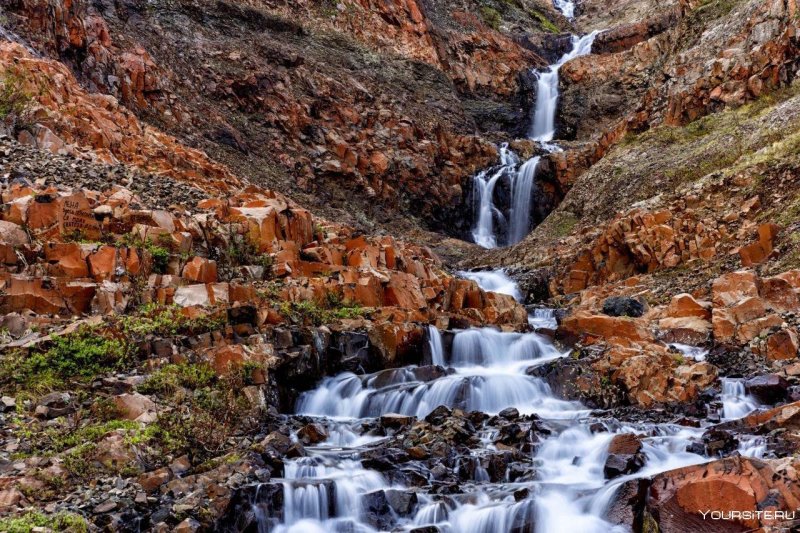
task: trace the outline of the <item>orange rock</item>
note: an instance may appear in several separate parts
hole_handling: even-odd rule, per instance
[[[767,340],[767,351],[766,356],[768,360],[772,361],[793,359],[797,357],[799,346],[797,333],[791,328],[787,328],[779,331],[769,336]]]
[[[733,340],[736,333],[736,323],[730,314],[727,309],[719,309],[715,308],[713,311],[712,324],[714,337],[716,342],[728,342]]]
[[[117,253],[117,247],[104,245],[88,257],[90,273],[93,278],[98,281],[113,279],[116,275]]]
[[[689,317],[695,317],[706,320],[710,320],[711,316],[711,306],[710,302],[699,302],[692,295],[685,293],[676,295],[672,298],[666,312],[667,316],[676,318]]]
[[[62,276],[72,278],[84,278],[89,276],[89,270],[83,249],[78,243],[46,243],[44,247],[45,259],[49,262],[54,263],[51,273],[56,276]]]
[[[757,297],[748,297],[738,302],[729,308],[732,317],[737,323],[742,324],[755,320],[762,317],[766,314],[766,307],[761,299]]]
[[[196,256],[184,266],[182,276],[190,281],[202,283],[215,283],[217,280],[217,265],[216,261],[210,260]]]
[[[712,284],[712,302],[715,307],[726,307],[736,303],[747,297],[758,297],[757,281],[757,277],[753,272],[747,271],[737,271],[722,275],[714,280]]]
[[[418,279],[412,275],[400,272],[391,271],[389,282],[386,286],[384,292],[384,304],[390,306],[395,306],[410,309],[419,310],[426,307],[427,302],[420,288]]]
[[[564,319],[560,328],[575,335],[582,336],[590,336],[604,338],[618,337],[635,341],[652,341],[652,334],[647,330],[645,321],[627,317],[614,317],[603,315],[592,315],[585,312],[579,312]]]
[[[782,312],[796,311],[800,306],[800,300],[794,290],[794,288],[790,282],[783,278],[777,276],[763,279],[759,287],[759,292],[761,296],[774,311]]]
[[[695,316],[685,316],[687,317],[666,318],[659,321],[659,328],[663,333],[662,340],[669,343],[678,343],[698,346],[703,344],[708,341],[712,328],[712,324],[707,320],[699,318]]]
[[[776,473],[769,463],[756,459],[737,456],[727,458],[701,465],[691,466],[665,472],[654,477],[650,483],[647,501],[647,512],[656,518],[658,531],[694,531],[758,529],[772,524],[773,520],[766,518],[759,520],[754,511],[763,510],[795,511],[800,505],[800,488]],[[726,519],[716,530],[709,524],[717,521],[703,519],[701,512],[712,511],[751,511],[750,517]]]
[[[41,194],[34,197],[34,199],[29,205],[27,211],[26,224],[32,230],[37,231],[46,229],[54,226],[58,223],[60,208],[58,196],[51,194]]]
[[[59,229],[62,235],[66,235],[77,234],[84,238],[94,240],[99,239],[101,234],[101,225],[93,215],[91,206],[85,194],[81,193],[76,193],[69,196],[62,197],[59,202],[57,214],[58,218]]]
[[[121,394],[113,398],[114,403],[123,418],[128,420],[151,421],[155,419],[156,407],[155,403],[148,397],[138,393],[131,394]]]

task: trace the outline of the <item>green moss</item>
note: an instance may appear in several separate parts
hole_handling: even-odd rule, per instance
[[[22,79],[18,73],[10,71],[4,71],[0,80],[0,121],[11,115],[21,115],[32,99],[32,95],[28,94],[23,88]]]
[[[360,306],[352,303],[342,302],[333,306],[328,305],[334,308],[325,308],[312,301],[303,301],[299,302],[281,302],[279,309],[280,314],[292,322],[298,324],[307,324],[317,326],[343,319],[354,319],[364,316],[366,311]]]
[[[144,304],[134,314],[120,317],[118,323],[121,331],[127,335],[137,337],[152,335],[169,337],[179,334],[195,335],[219,329],[225,326],[227,321],[224,315],[209,314],[192,319],[183,314],[180,306],[172,305]]]
[[[488,6],[481,6],[480,9],[481,16],[485,23],[497,31],[499,29],[502,22],[502,18],[500,14],[497,10],[492,7]]]
[[[197,364],[184,363],[166,365],[149,376],[146,381],[137,387],[140,393],[147,394],[171,395],[181,388],[193,390],[210,386],[217,377],[214,371],[208,364]]]
[[[544,30],[553,33],[559,33],[560,31],[559,27],[557,26],[543,15],[543,14],[535,10],[528,10],[528,14],[537,20]]]
[[[57,337],[52,341],[52,345],[47,351],[35,351],[26,357],[24,352],[15,352],[5,355],[0,362],[0,386],[15,389],[22,387],[27,390],[37,392],[51,390],[64,384],[66,380],[73,379],[88,381],[104,373],[123,368],[129,364],[129,348],[125,342],[118,339],[104,337],[97,328],[83,327],[73,333]]]
[[[29,533],[38,528],[45,528],[54,531],[69,533],[83,533],[88,531],[88,527],[86,522],[81,516],[70,513],[61,513],[53,515],[47,515],[40,512],[29,512],[21,516],[13,517],[0,518],[0,531],[8,533]]]

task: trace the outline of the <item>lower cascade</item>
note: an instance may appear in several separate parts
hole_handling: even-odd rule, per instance
[[[669,423],[624,423],[602,413],[596,414],[578,402],[559,399],[545,381],[533,375],[533,368],[569,355],[558,350],[546,336],[535,333],[504,332],[491,328],[474,328],[447,332],[447,337],[430,325],[426,336],[432,365],[396,368],[363,375],[346,372],[324,379],[317,388],[303,393],[296,402],[295,415],[324,429],[325,438],[305,446],[306,456],[284,460],[281,507],[265,513],[263,505],[255,503],[259,531],[300,532],[340,532],[411,531],[417,528],[452,533],[553,532],[628,532],[607,515],[619,490],[628,481],[711,460],[697,447],[706,429]],[[415,420],[445,422],[458,413],[465,419],[483,422],[482,429],[464,432],[459,438],[474,445],[454,458],[443,457],[460,481],[456,486],[438,484],[446,468],[413,461],[421,452],[412,446],[402,450],[384,429],[406,427]],[[757,402],[747,394],[741,380],[721,379],[721,420],[740,418],[757,408]],[[627,435],[640,444],[634,467],[619,464],[610,449],[615,440]],[[741,437],[738,453],[759,458],[766,449],[762,437]],[[500,444],[509,428],[526,435],[519,455]],[[534,327],[553,327],[554,311],[539,308],[528,319]],[[502,287],[507,275],[500,271],[475,274],[477,280]],[[434,450],[436,434],[425,437]]]

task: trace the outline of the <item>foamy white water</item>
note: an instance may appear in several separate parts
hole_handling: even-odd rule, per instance
[[[537,95],[533,118],[529,133],[529,137],[537,141],[546,142],[553,140],[555,133],[555,117],[557,109],[559,94],[558,89],[559,79],[558,74],[561,67],[567,62],[577,57],[589,54],[593,43],[598,31],[594,31],[582,37],[572,36],[572,49],[561,57],[558,62],[544,71],[538,72]]]

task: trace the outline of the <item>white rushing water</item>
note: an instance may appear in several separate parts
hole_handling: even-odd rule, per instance
[[[723,405],[723,409],[722,420],[735,420],[745,416],[757,409],[759,405],[756,399],[746,393],[744,382],[740,379],[726,378],[721,378],[722,391],[721,398]]]
[[[507,224],[506,220],[501,211],[494,206],[494,192],[498,181],[508,173],[513,172],[520,160],[515,153],[509,149],[507,143],[500,146],[500,162],[499,166],[484,170],[473,178],[474,190],[474,200],[477,214],[476,221],[472,234],[475,243],[485,248],[497,248],[497,241],[495,225],[495,221],[499,221],[503,227]]]
[[[500,245],[508,246],[521,242],[530,230],[531,207],[535,193],[535,180],[541,156],[534,156],[524,162],[509,148],[508,143],[500,146],[500,163],[480,172],[473,179],[475,223],[472,232],[473,242],[485,248],[494,248]],[[530,139],[540,142],[542,147],[549,151],[561,150],[558,146],[551,143],[555,136],[555,117],[557,112],[559,95],[559,70],[567,62],[577,57],[589,54],[598,30],[581,37],[572,36],[572,48],[554,64],[542,71],[537,71],[537,94],[528,133]],[[510,205],[506,216],[495,204],[495,195],[498,183],[504,178],[508,180],[510,195]],[[555,0],[555,6],[570,19],[574,13],[574,6],[572,2]]]
[[[279,526],[270,521],[272,530],[282,532],[376,532],[364,508],[365,495],[378,491],[415,491],[420,502],[409,516],[391,514],[392,530],[405,531],[428,524],[445,533],[502,533],[515,531],[607,533],[628,531],[627,527],[610,522],[606,515],[620,486],[629,480],[709,460],[686,450],[689,444],[699,440],[704,430],[671,424],[622,424],[612,419],[597,421],[581,403],[556,398],[545,381],[528,375],[525,369],[564,356],[547,338],[533,333],[502,332],[492,328],[478,328],[455,331],[449,354],[443,349],[439,332],[431,326],[427,336],[433,360],[449,369],[409,366],[361,376],[349,372],[324,379],[316,389],[302,394],[297,403],[296,413],[315,417],[326,426],[330,438],[321,444],[306,449],[310,456],[285,461],[283,484],[284,511]],[[497,453],[493,443],[496,430],[485,429],[478,435],[484,447],[458,457],[454,472],[464,468],[468,480],[461,495],[447,497],[392,483],[379,473],[363,467],[358,458],[362,446],[380,446],[380,436],[363,434],[363,419],[394,413],[423,417],[441,405],[493,414],[513,406],[523,413],[535,414],[552,423],[554,431],[538,443],[531,440],[530,475],[519,480],[494,482],[481,459],[481,453]],[[618,433],[634,433],[641,438],[645,464],[639,472],[607,480],[604,471],[610,442]],[[740,440],[740,454],[758,457],[764,454],[764,439],[753,437]],[[730,403],[744,391],[726,381],[724,402]],[[483,275],[481,280],[494,284],[506,276],[501,271]],[[551,320],[553,310],[543,310],[537,320]],[[525,488],[522,498],[514,492]]]
[[[495,270],[493,271],[477,271],[471,272],[465,271],[457,272],[457,274],[465,278],[477,282],[479,286],[485,290],[502,294],[510,295],[518,301],[522,302],[522,295],[516,283],[504,270]]]
[[[566,17],[571,20],[574,18],[574,14],[575,6],[574,2],[567,0],[553,0],[553,4],[555,8],[559,11]]]
[[[582,37],[572,36],[572,49],[561,57],[558,62],[544,71],[538,72],[537,95],[533,118],[528,136],[536,141],[547,142],[553,140],[555,133],[555,117],[557,110],[558,100],[559,70],[567,62],[577,57],[585,55],[591,52],[591,48],[598,31],[594,31]]]
[[[429,325],[428,328],[428,342],[432,361],[430,362],[434,365],[445,366],[443,344],[441,334],[435,326]]]
[[[512,203],[511,205],[507,244],[511,245],[522,241],[528,233],[530,228],[530,216],[531,200],[537,168],[540,160],[540,156],[535,156],[523,163],[512,178],[511,197]]]

